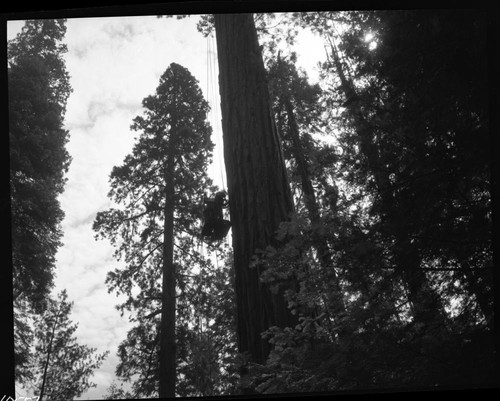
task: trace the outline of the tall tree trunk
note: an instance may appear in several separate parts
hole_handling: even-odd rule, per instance
[[[398,217],[398,212],[392,208],[395,203],[388,173],[382,167],[377,149],[372,140],[371,130],[369,124],[364,117],[359,102],[359,98],[351,81],[345,76],[339,56],[334,44],[330,42],[334,63],[341,82],[340,86],[346,98],[345,106],[351,112],[360,142],[360,149],[366,159],[373,176],[383,202],[387,206],[386,210],[389,223],[393,228],[396,244],[394,253],[396,265],[400,274],[407,287],[409,300],[413,307],[414,321],[426,325],[432,322],[441,323],[445,315],[439,296],[432,289],[424,272],[420,267],[420,256],[417,248],[412,244],[407,229]]]
[[[44,367],[44,369],[42,377],[42,382],[39,397],[39,401],[43,401],[45,394],[45,390],[47,375],[48,368],[52,352],[52,347],[56,329],[58,322],[59,318],[59,314],[57,314],[54,323],[49,343],[47,349],[47,355]]]
[[[287,115],[293,156],[297,164],[297,169],[301,179],[301,184],[304,196],[305,204],[312,225],[320,226],[321,222],[321,218],[318,205],[310,176],[308,163],[304,156],[304,151],[300,139],[300,135],[292,103],[288,95],[283,95],[282,99]],[[329,317],[334,319],[340,314],[346,311],[341,289],[339,281],[333,266],[331,251],[325,238],[317,235],[314,237],[318,258],[322,268],[331,278],[332,291],[328,294],[329,304],[333,306],[333,310],[328,310]]]
[[[287,178],[281,146],[272,115],[264,66],[252,15],[248,14],[215,15],[215,23],[218,55],[225,165],[227,173],[230,215],[232,224],[237,312],[237,323],[238,341],[240,352],[248,352],[252,361],[260,363],[264,362],[270,350],[269,343],[261,338],[261,333],[272,326],[286,327],[294,325],[298,322],[288,309],[282,293],[274,294],[259,278],[261,271],[258,267],[250,268],[250,259],[257,249],[264,249],[269,245],[276,246],[275,232],[281,222],[287,220],[293,209],[293,202]]]
[[[160,340],[159,398],[171,398],[175,397],[176,376],[176,353],[175,330],[176,323],[175,318],[176,313],[175,274],[175,265],[173,261],[173,231],[174,209],[174,169],[173,142],[171,137],[169,141],[169,151],[165,171],[165,199],[164,212],[165,220],[164,225],[163,250],[162,304],[161,315]]]

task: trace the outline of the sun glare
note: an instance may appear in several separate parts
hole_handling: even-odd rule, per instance
[[[371,32],[369,32],[365,34],[364,38],[364,42],[368,44],[369,51],[370,50],[374,50],[377,46],[377,42],[375,39],[375,35]]]

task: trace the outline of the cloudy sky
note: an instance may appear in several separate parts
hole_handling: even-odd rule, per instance
[[[65,57],[73,91],[68,101],[65,124],[71,135],[67,148],[72,158],[64,194],[60,198],[61,206],[65,213],[63,245],[57,255],[56,292],[66,288],[70,300],[74,301],[72,320],[80,323],[77,331],[78,341],[102,352],[109,350],[110,354],[91,380],[98,385],[82,395],[81,399],[101,399],[114,378],[114,373],[117,362],[116,351],[130,326],[126,316],[122,317],[114,307],[121,300],[113,294],[108,294],[104,281],[107,272],[121,265],[112,258],[113,249],[107,241],[95,241],[92,226],[96,213],[112,206],[107,196],[109,190],[108,177],[113,166],[121,164],[124,158],[132,149],[136,132],[129,130],[133,117],[142,114],[141,100],[154,92],[161,75],[172,62],[183,65],[197,78],[207,100],[211,102],[212,111],[210,117],[216,145],[220,142],[221,136],[215,46],[215,38],[205,38],[196,30],[197,16],[180,20],[153,16],[133,17],[68,18],[65,41],[69,49]],[[303,66],[314,80],[316,63],[323,58],[323,45],[310,34],[303,33],[297,48],[299,65]],[[14,38],[24,24],[20,21],[8,22],[8,39]],[[221,185],[223,168],[217,162],[210,171],[217,185]],[[216,147],[215,161],[222,161]]]

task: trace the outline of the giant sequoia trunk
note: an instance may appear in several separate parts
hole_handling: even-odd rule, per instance
[[[237,311],[237,327],[240,352],[248,352],[254,362],[264,362],[270,350],[269,343],[261,338],[261,333],[272,326],[286,327],[296,324],[296,320],[288,309],[282,293],[274,294],[259,279],[260,269],[250,267],[250,259],[257,249],[264,249],[269,245],[276,245],[275,232],[281,222],[287,219],[293,210],[293,202],[287,178],[281,147],[272,115],[264,67],[252,14],[215,15],[215,23],[218,55],[225,165],[227,174],[230,213],[232,225]]]
[[[173,262],[173,235],[174,203],[174,181],[173,177],[174,165],[172,138],[171,136],[169,147],[169,153],[165,169],[165,197],[164,214],[163,257],[162,298],[160,340],[159,393],[160,398],[175,397],[176,373],[176,362],[175,321],[176,308],[175,283],[175,265]]]

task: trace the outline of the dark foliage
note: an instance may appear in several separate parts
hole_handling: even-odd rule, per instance
[[[35,379],[32,383],[33,393],[38,395],[41,400],[65,401],[81,396],[84,391],[96,385],[89,380],[96,369],[98,369],[109,353],[109,350],[101,354],[96,353],[97,349],[78,344],[75,334],[78,324],[73,324],[70,318],[73,302],[68,302],[66,291],[62,291],[55,300],[50,300],[45,313],[35,319],[35,324],[37,328],[35,346],[35,356],[32,363],[31,372]]]
[[[60,224],[64,216],[57,197],[63,192],[65,181],[64,175],[68,168],[70,159],[65,147],[68,140],[68,132],[62,128],[67,98],[71,91],[63,57],[66,48],[62,41],[66,31],[65,20],[29,20],[15,39],[8,43],[8,103],[10,168],[11,229],[14,313],[16,378],[21,381],[28,378],[26,368],[30,356],[29,345],[33,339],[30,325],[26,320],[26,314],[43,312],[53,285],[56,252],[61,245],[61,231]]]
[[[486,36],[485,14],[479,11],[386,11],[293,14],[287,22],[309,28],[323,36],[330,61],[322,66],[320,98],[306,109],[294,103],[295,118],[302,140],[303,157],[308,163],[321,218],[314,225],[303,210],[290,223],[283,224],[279,235],[291,239],[283,251],[269,247],[266,251],[264,280],[276,286],[281,278],[295,274],[300,279],[298,291],[286,293],[289,306],[302,322],[295,328],[267,330],[267,337],[275,345],[266,365],[251,365],[253,389],[262,393],[448,386],[487,386],[494,383],[493,309],[493,277]],[[293,82],[293,55],[288,63],[270,61],[270,79],[276,89],[285,82]],[[288,117],[277,101],[275,111],[286,151],[290,138]],[[307,191],[300,177],[292,145],[288,147],[290,177],[295,177],[297,195]],[[316,143],[303,139],[318,133],[331,134],[331,147],[324,151]],[[332,295],[338,292],[337,276],[345,303],[345,313],[332,313]],[[326,240],[332,263],[321,266],[319,254],[310,251]],[[321,185],[327,171],[335,190],[334,203],[328,202],[326,187]],[[318,175],[313,163],[325,152],[331,160]],[[287,84],[288,97],[295,98],[297,86]]]
[[[63,120],[67,98],[71,90],[62,55],[66,50],[65,45],[61,44],[66,29],[64,20],[28,21],[17,38],[8,43],[9,126],[11,182],[12,228],[12,243],[14,287],[14,298],[25,296],[37,310],[42,310],[44,300],[52,286],[55,253],[60,245],[61,230],[59,225],[64,215],[56,198],[64,189],[64,174],[68,169],[70,158],[65,148],[69,133],[63,129]]]

